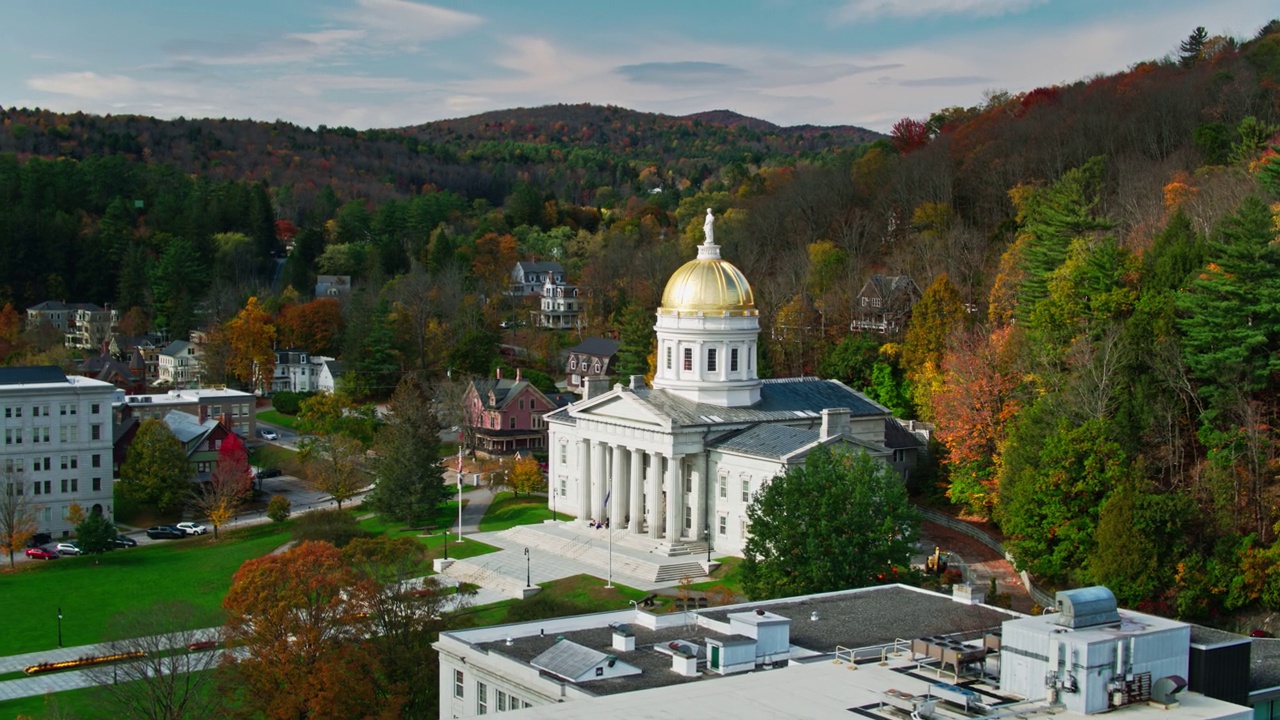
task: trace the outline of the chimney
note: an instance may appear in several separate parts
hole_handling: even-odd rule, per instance
[[[591,399],[602,395],[609,391],[609,378],[602,376],[584,378],[584,399]]]
[[[631,375],[629,378],[629,388],[633,390],[642,389],[646,387],[645,376],[643,375]]]
[[[501,380],[502,378],[502,370],[499,366],[496,370],[496,379]]]
[[[516,374],[515,381],[519,383],[522,379],[522,372],[521,368],[517,368],[516,370]]]
[[[619,651],[628,652],[635,650],[635,636],[629,625],[623,624],[619,624],[612,627],[612,648]]]
[[[848,428],[850,410],[846,408],[830,408],[821,410],[821,419],[820,440],[825,441],[845,434]]]

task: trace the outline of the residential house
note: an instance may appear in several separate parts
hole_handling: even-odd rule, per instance
[[[231,431],[216,418],[210,417],[203,419],[192,414],[176,410],[172,410],[165,415],[163,420],[175,436],[183,445],[193,472],[193,481],[201,483],[209,481],[212,473],[217,464],[219,451]]]
[[[541,288],[549,281],[555,284],[563,284],[565,280],[565,271],[559,262],[551,261],[538,262],[522,261],[516,263],[511,272],[511,285],[507,294],[514,296],[521,297],[540,292]]]
[[[340,364],[335,358],[310,354],[304,350],[296,348],[276,350],[276,366],[271,384],[271,392],[289,391],[294,392],[334,392],[341,373]]]
[[[113,501],[110,465],[113,419],[111,409],[116,390],[110,383],[79,376],[68,377],[57,367],[0,367],[0,430],[4,444],[0,447],[1,483],[9,485],[0,491],[30,495],[37,511],[38,530],[56,536],[67,536],[75,529],[67,517],[71,504],[77,504],[86,511],[99,513],[111,519]]]
[[[576,392],[582,392],[585,378],[589,376],[610,376],[615,374],[612,365],[618,351],[619,343],[614,339],[594,337],[585,340],[567,351],[565,359],[565,372],[567,389]]]
[[[136,350],[131,362],[121,361],[112,356],[108,350],[98,355],[92,356],[80,362],[77,369],[77,375],[88,377],[111,383],[128,394],[138,394],[146,391],[145,366],[140,354]]]
[[[918,421],[900,419],[892,417],[885,419],[884,446],[892,451],[891,456],[886,461],[905,479],[910,480],[911,474],[920,462],[924,460],[928,453],[928,444],[931,434],[931,427]]]
[[[63,332],[65,347],[80,349],[96,349],[109,339],[119,318],[118,312],[108,305],[104,308],[92,303],[66,303],[59,301],[45,301],[27,309],[27,321],[29,328],[46,322]]]
[[[135,357],[142,365],[140,377],[144,379],[147,385],[154,385],[158,380],[159,353],[167,343],[163,343],[159,336],[153,335],[138,337],[133,337],[116,334],[111,337],[108,347],[112,356],[121,360],[128,358],[131,366],[135,365]]]
[[[575,329],[581,327],[585,324],[583,316],[583,301],[580,295],[582,291],[578,286],[553,281],[550,272],[540,290],[541,296],[539,309],[533,313],[536,326],[553,329]]]
[[[340,275],[318,275],[314,293],[315,298],[328,297],[333,297],[344,301],[350,294],[352,289],[350,276]]]
[[[904,329],[914,304],[921,298],[922,293],[910,276],[890,276],[875,274],[865,283],[855,300],[854,318],[850,327],[851,331],[874,331],[886,334],[896,334]]]
[[[198,385],[200,377],[200,358],[202,354],[200,345],[190,341],[178,340],[170,343],[159,351],[157,358],[157,375],[156,384],[177,388],[188,388]]]
[[[523,380],[521,371],[517,370],[515,379],[503,379],[500,368],[495,378],[471,381],[464,395],[465,423],[467,431],[473,438],[474,445],[478,450],[497,453],[506,453],[524,450],[545,448],[547,435],[543,415],[557,408],[550,399],[528,381]]]

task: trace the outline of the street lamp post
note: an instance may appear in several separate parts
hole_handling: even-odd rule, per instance
[[[444,552],[444,560],[448,560],[449,529],[445,527],[442,531],[443,544]]]
[[[63,647],[62,627],[62,621],[63,615],[60,607],[58,607],[57,612],[58,645],[59,649]]]
[[[526,558],[526,568],[527,572],[526,581],[526,587],[532,587],[531,578],[531,564],[530,551],[528,547],[524,547],[524,554]]]
[[[704,529],[704,538],[706,543],[707,549],[707,557],[708,569],[711,562],[711,543],[710,539],[711,535],[709,527]]]

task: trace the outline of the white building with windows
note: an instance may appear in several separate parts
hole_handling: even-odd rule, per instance
[[[891,411],[839,382],[808,377],[762,380],[757,375],[758,312],[749,283],[737,268],[722,258],[711,232],[706,243],[699,247],[698,256],[679,269],[666,285],[656,323],[658,366],[651,388],[640,375],[610,389],[606,378],[586,378],[584,399],[545,416],[549,430],[550,478],[558,507],[576,513],[579,522],[599,521],[658,542],[661,552],[677,556],[711,543],[718,553],[740,555],[748,534],[746,510],[752,496],[768,480],[803,462],[810,451],[820,445],[840,444],[889,461],[893,452],[886,444],[886,425],[892,421]]]
[[[38,530],[59,537],[69,535],[75,528],[66,518],[72,504],[77,504],[86,512],[96,512],[112,518],[112,401],[117,389],[110,383],[78,376],[67,377],[58,367],[0,367],[0,423],[3,440],[0,456],[0,491],[28,494],[37,512]]]

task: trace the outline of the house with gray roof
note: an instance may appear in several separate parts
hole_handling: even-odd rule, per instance
[[[507,294],[512,296],[521,297],[539,293],[544,285],[549,282],[555,285],[561,285],[565,283],[565,272],[562,265],[558,262],[552,261],[521,261],[514,264],[511,273],[511,283]]]

